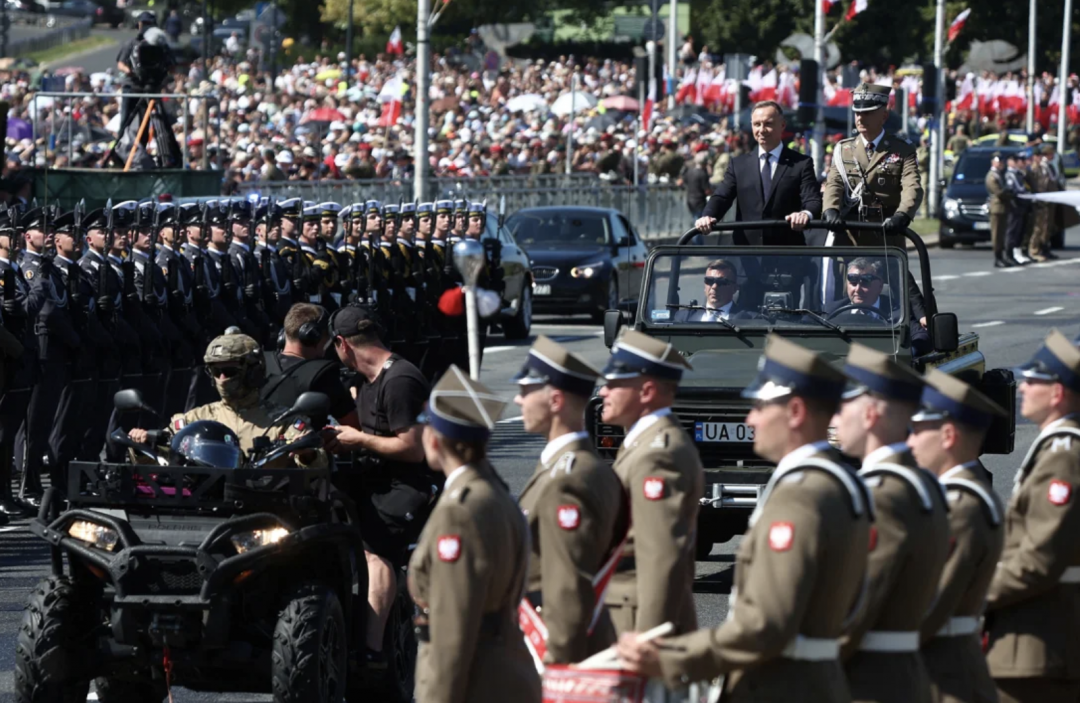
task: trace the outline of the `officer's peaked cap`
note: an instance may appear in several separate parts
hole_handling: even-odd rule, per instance
[[[889,355],[854,342],[850,349],[843,371],[849,381],[843,395],[845,399],[855,398],[864,393],[870,392],[888,399],[906,402],[918,402],[921,396],[923,384],[922,378],[909,368],[898,363]]]
[[[845,385],[845,377],[839,370],[826,361],[824,357],[778,335],[771,334],[767,337],[764,353],[759,363],[759,371],[756,380],[742,392],[742,397],[767,401],[793,396],[831,400],[839,400]]]
[[[1063,334],[1055,328],[1048,336],[1029,362],[1019,369],[1019,376],[1029,380],[1059,383],[1076,392],[1080,392],[1080,350]]]
[[[540,335],[531,348],[524,366],[514,379],[521,386],[542,385],[550,385],[561,390],[585,397],[591,396],[600,373],[582,358],[548,337]]]
[[[450,439],[462,441],[487,441],[507,403],[481,382],[472,380],[456,365],[451,365],[432,390],[422,419],[440,434]]]
[[[613,346],[611,357],[601,373],[606,380],[615,380],[647,376],[663,380],[676,381],[681,380],[684,370],[693,368],[673,345],[634,330],[626,329]]]
[[[856,88],[852,97],[852,109],[856,112],[872,111],[887,106],[891,89],[890,87],[875,84],[861,83]]]
[[[1006,416],[1005,411],[979,391],[965,382],[936,369],[931,369],[926,378],[926,382],[920,400],[920,408],[911,418],[913,422],[921,422],[951,419],[975,428],[988,428],[995,416]]]

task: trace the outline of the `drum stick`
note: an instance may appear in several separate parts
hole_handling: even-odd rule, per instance
[[[580,669],[601,668],[609,666],[617,660],[617,647],[614,645],[594,655],[573,666]],[[647,642],[671,634],[674,629],[673,623],[667,622],[638,635],[636,639],[637,642]]]

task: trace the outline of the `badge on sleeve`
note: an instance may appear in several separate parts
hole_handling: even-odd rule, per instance
[[[568,531],[575,530],[580,526],[580,512],[577,506],[571,505],[562,505],[558,507],[557,515],[558,523],[561,528]]]
[[[794,525],[789,522],[773,522],[769,531],[769,546],[774,551],[782,552],[790,549],[793,543],[794,535]]]
[[[1059,506],[1067,504],[1071,498],[1071,484],[1058,480],[1052,480],[1048,490],[1048,498],[1051,503]]]
[[[643,486],[644,497],[649,500],[661,500],[664,496],[664,479],[660,477],[649,477],[645,479]]]
[[[440,560],[444,562],[456,562],[460,556],[461,548],[460,535],[444,535],[439,537],[437,544],[438,555]]]
[[[294,423],[293,428],[298,431],[302,431],[305,429],[306,425],[303,419],[297,419]]]

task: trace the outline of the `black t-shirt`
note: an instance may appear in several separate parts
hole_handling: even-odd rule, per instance
[[[330,415],[339,420],[357,409],[355,401],[341,380],[336,366],[325,364],[325,370],[319,373],[306,388],[299,389],[301,393],[307,391],[317,392],[326,394],[330,401]],[[278,354],[277,359],[283,373],[287,373],[292,369],[304,363],[304,359],[297,357]]]
[[[425,378],[414,365],[397,354],[392,354],[374,382],[364,384],[360,387],[357,404],[361,426],[366,433],[382,436],[392,436],[416,424],[429,395],[429,387]],[[384,461],[379,474],[398,474],[416,472],[426,473],[426,462],[415,463],[395,461]]]

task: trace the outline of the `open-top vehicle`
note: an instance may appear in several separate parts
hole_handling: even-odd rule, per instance
[[[411,635],[412,604],[402,587],[387,630],[389,671],[365,672],[364,641],[368,578],[356,506],[331,485],[331,468],[272,468],[283,457],[321,445],[317,432],[290,443],[265,441],[245,457],[229,428],[212,421],[191,423],[173,436],[168,451],[134,443],[118,430],[110,439],[131,449],[137,460],[132,464],[71,463],[66,502],[59,490],[50,487],[30,531],[50,543],[53,574],[33,588],[17,641],[15,690],[18,703],[85,701],[92,681],[99,701],[129,703],[161,702],[172,685],[196,690],[270,692],[278,702],[340,703],[347,696],[358,700],[374,688],[380,700],[411,701],[416,644]],[[324,415],[328,402],[322,394],[304,393],[286,415]],[[119,410],[146,410],[137,390],[117,393]]]
[[[912,316],[912,296],[919,294],[913,278],[909,278],[907,251],[896,246],[848,247],[745,247],[688,245],[696,230],[689,231],[674,246],[659,246],[651,250],[636,314],[612,309],[605,318],[605,344],[613,346],[620,328],[625,325],[673,344],[694,367],[683,376],[673,410],[697,445],[706,471],[706,487],[700,514],[697,542],[699,559],[709,554],[713,545],[741,533],[775,466],[754,455],[752,430],[745,422],[751,403],[739,394],[755,378],[767,334],[776,333],[788,337],[840,364],[854,341],[885,352],[921,373],[931,366],[977,385],[1010,413],[990,429],[984,453],[1011,453],[1015,434],[1015,383],[1009,370],[988,370],[975,333],[959,334],[956,315],[937,311],[927,250],[921,239],[909,230],[904,236],[914,244],[927,328]],[[595,397],[586,412],[587,423],[601,455],[613,459],[625,433],[622,428],[602,423],[602,399]],[[718,223],[723,230],[787,227],[781,222]],[[847,224],[850,230],[881,230],[881,225]]]

